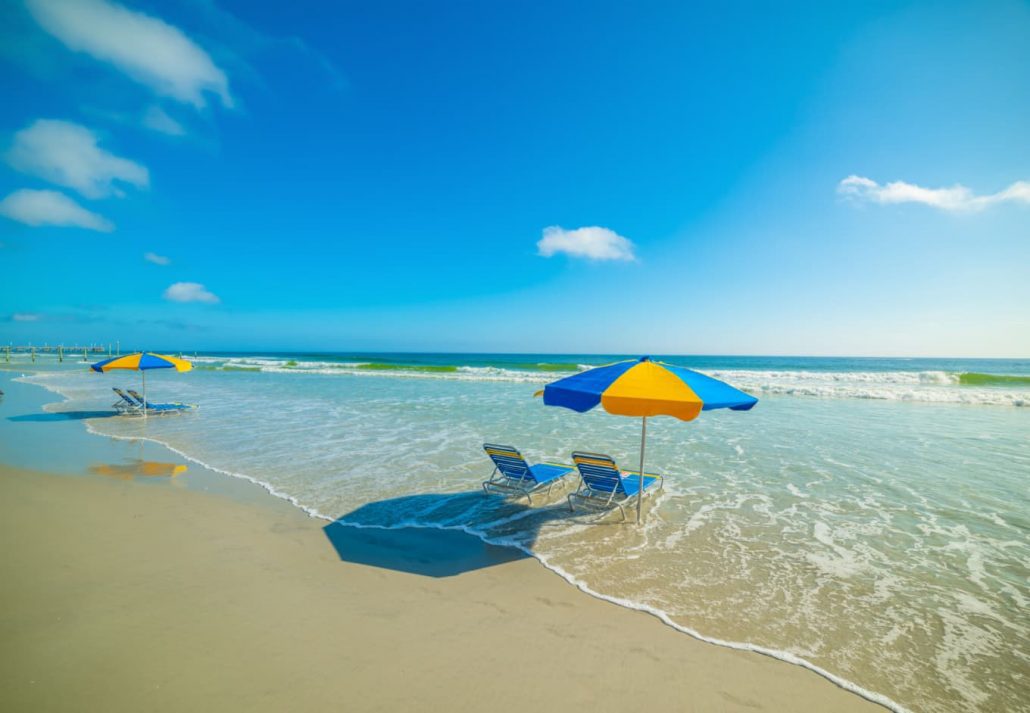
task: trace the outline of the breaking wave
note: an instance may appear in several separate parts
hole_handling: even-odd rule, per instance
[[[706,373],[754,394],[800,397],[833,398],[1023,407],[1030,405],[1030,376],[932,370],[922,371],[831,371],[807,370],[701,369]],[[387,377],[415,379],[419,378],[545,384],[564,374],[572,374],[594,365],[558,362],[524,363],[503,366],[448,364],[412,364],[381,362],[302,360],[267,357],[196,357],[197,369],[232,372],[255,372]]]

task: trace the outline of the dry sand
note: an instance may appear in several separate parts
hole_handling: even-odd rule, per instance
[[[426,530],[374,531],[325,525],[269,495],[246,502],[216,494],[101,477],[57,475],[0,467],[0,711],[302,711],[320,709],[359,711],[827,711],[884,710],[805,670],[761,655],[730,650],[694,640],[651,617],[592,598],[569,585],[534,560],[460,533]]]

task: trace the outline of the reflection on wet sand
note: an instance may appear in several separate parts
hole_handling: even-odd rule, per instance
[[[134,459],[122,464],[101,464],[90,466],[89,471],[92,473],[116,478],[124,480],[131,480],[135,477],[175,477],[187,471],[188,466],[184,464],[150,461],[139,459]]]

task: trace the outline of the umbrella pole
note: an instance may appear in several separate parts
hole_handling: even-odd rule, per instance
[[[143,402],[144,417],[147,418],[147,406],[146,387],[145,370],[141,370],[142,378]]]
[[[637,512],[637,525],[641,522],[642,501],[644,489],[644,470],[645,454],[647,417],[645,415],[642,419],[642,425],[639,472]]]

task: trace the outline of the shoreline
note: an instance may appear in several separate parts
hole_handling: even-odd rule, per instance
[[[679,654],[721,659],[727,654],[766,661],[775,667],[784,669],[771,678],[760,676],[756,679],[752,676],[747,677],[748,686],[769,686],[775,691],[775,680],[791,682],[791,686],[800,686],[803,691],[802,696],[814,695],[812,710],[830,707],[834,709],[878,709],[882,706],[897,709],[901,709],[890,701],[878,700],[877,694],[865,695],[866,692],[852,690],[852,683],[842,682],[826,672],[815,670],[804,662],[784,660],[782,656],[742,644],[736,645],[731,642],[711,641],[674,623],[660,612],[647,610],[631,602],[623,602],[592,591],[574,579],[550,567],[536,555],[520,550],[524,558],[537,560],[531,563],[536,572],[532,574],[521,571],[516,575],[521,579],[529,578],[533,580],[533,586],[543,588],[547,593],[547,598],[552,599],[557,596],[557,590],[568,592],[564,597],[567,601],[571,598],[570,606],[581,607],[599,606],[616,610],[600,615],[605,622],[633,618],[641,618],[642,613],[650,614],[645,623],[638,621],[633,625],[648,630],[648,636],[661,638],[670,635],[679,642],[672,647],[680,646],[684,650]],[[220,478],[228,475],[251,488],[260,489],[260,493],[255,497],[274,501],[308,523],[307,529],[314,527],[321,528],[324,521],[315,520],[313,515],[301,510],[291,498],[277,492],[268,485],[239,474],[205,468],[222,474]],[[479,533],[468,532],[467,528],[436,528],[426,525],[387,528],[365,527],[350,523],[349,530],[376,530],[395,533],[402,530],[457,532],[464,531],[468,537],[474,538],[481,543],[489,542]],[[788,702],[784,701],[782,707],[776,707],[774,698],[770,699],[763,693],[757,697],[773,705],[772,710],[794,710],[807,709],[798,702],[796,689]],[[174,453],[195,463],[199,462],[154,439],[148,439],[169,453]],[[515,565],[525,570],[528,562],[507,563],[502,567],[496,567],[496,572]],[[736,710],[725,698],[719,701],[718,709]],[[181,489],[180,493],[188,493],[190,497],[210,497],[205,493]],[[240,503],[231,496],[227,499],[245,508],[252,507],[254,503]],[[621,654],[617,642],[609,641],[613,654]],[[427,540],[433,538],[425,532],[415,539]],[[550,574],[558,574],[565,581],[558,583]],[[669,675],[678,676],[683,672],[672,669]],[[693,682],[692,691],[695,696],[699,682]],[[506,645],[503,640],[498,640],[495,645],[502,648]],[[26,386],[39,388],[43,385],[30,382]],[[87,437],[95,440],[99,434],[90,432]],[[740,685],[742,677],[734,677],[735,683]],[[4,467],[4,477],[9,476],[10,470]],[[584,602],[575,602],[584,599],[594,603],[589,605]],[[565,586],[571,583],[578,592]],[[456,579],[471,576],[467,572]],[[834,695],[845,698],[835,701]],[[833,703],[819,702],[825,700],[834,700]],[[155,488],[153,492],[167,492]],[[147,508],[146,504],[139,504],[140,508]],[[143,497],[154,497],[149,492]],[[97,476],[88,476],[95,480]],[[87,429],[79,429],[81,433]],[[53,392],[52,388],[45,391]],[[664,634],[656,633],[663,630]]]

